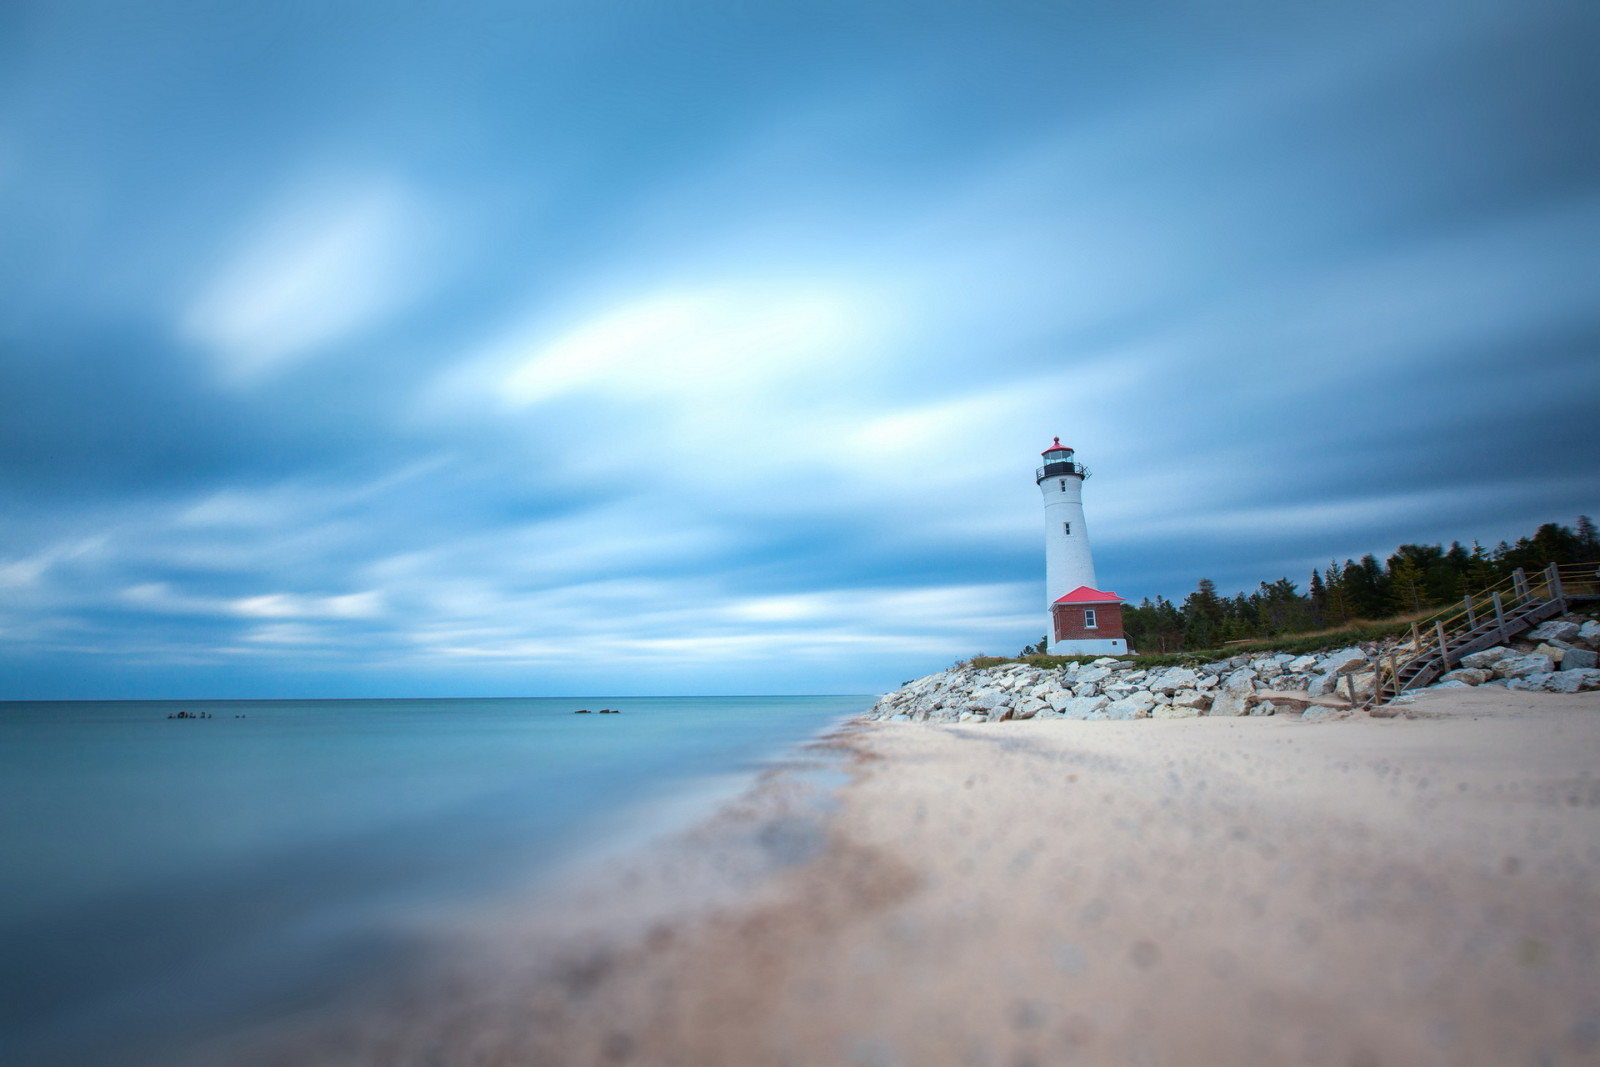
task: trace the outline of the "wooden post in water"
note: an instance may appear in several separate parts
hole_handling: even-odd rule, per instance
[[[1500,593],[1495,591],[1492,596],[1499,636],[1502,643],[1508,639],[1504,609]]]

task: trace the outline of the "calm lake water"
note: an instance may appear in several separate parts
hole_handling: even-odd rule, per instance
[[[838,719],[869,707],[872,697],[781,697],[0,703],[0,1063],[148,1062],[194,1033],[294,1009],[390,961],[392,918],[418,909],[468,907],[476,898],[535,880],[557,865],[629,832],[648,831],[652,811],[678,808],[731,775],[747,774]],[[573,715],[577,707],[619,707],[622,715]],[[168,719],[180,710],[213,718]]]

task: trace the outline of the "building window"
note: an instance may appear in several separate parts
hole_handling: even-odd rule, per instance
[[[1063,522],[1063,531],[1065,535],[1071,535],[1071,526],[1070,522]]]
[[[1059,487],[1061,491],[1065,491],[1065,482],[1064,478],[1059,480]]]
[[[1086,629],[1090,629],[1097,628],[1096,613],[1095,609],[1084,609],[1084,625]]]

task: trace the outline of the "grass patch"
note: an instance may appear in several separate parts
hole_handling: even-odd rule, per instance
[[[1098,655],[1035,655],[1008,657],[979,655],[953,665],[952,669],[968,668],[979,670],[1020,663],[1043,669],[1059,670],[1073,663],[1084,664],[1103,658],[1113,658],[1142,669],[1173,667],[1193,667],[1226,660],[1236,656],[1265,652],[1300,655],[1395,637],[1409,636],[1412,624],[1408,616],[1378,622],[1358,621],[1344,627],[1304,634],[1287,634],[1276,637],[1229,643],[1225,648],[1168,653],[1137,654],[1109,657]]]
[[[1056,656],[1047,654],[1017,657],[978,656],[956,664],[955,668],[987,669],[1008,664],[1024,664],[1043,669],[1059,670],[1073,663],[1085,664],[1104,658],[1116,659],[1142,669],[1179,666],[1191,667],[1227,658],[1231,654],[1216,650],[1158,654],[1138,654],[1110,657],[1095,655]]]

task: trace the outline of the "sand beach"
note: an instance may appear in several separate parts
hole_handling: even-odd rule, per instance
[[[534,909],[517,902],[450,937],[436,959],[365,1002],[205,1050],[212,1063],[784,1065],[1324,1064],[1348,1067],[1408,1064],[1578,1064],[1600,1062],[1600,693],[1561,695],[1487,689],[1426,691],[1394,719],[1355,714],[1323,721],[1260,717],[1111,722],[1031,721],[973,725],[875,723],[845,727],[694,830],[583,872]]]

